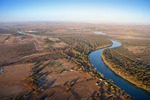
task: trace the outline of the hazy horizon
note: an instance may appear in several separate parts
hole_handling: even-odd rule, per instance
[[[0,3],[0,22],[30,22],[51,21],[72,22],[79,22],[100,23],[111,23],[120,24],[118,23],[125,24],[150,24],[150,10],[149,12],[150,6],[149,8],[150,1],[148,0],[97,0],[31,0],[16,0],[10,1],[12,0],[1,0]]]

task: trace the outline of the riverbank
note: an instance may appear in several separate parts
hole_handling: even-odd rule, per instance
[[[108,61],[108,60],[105,56],[103,51],[102,55],[102,59],[107,66],[114,72],[118,75],[125,79],[126,80],[130,82],[138,87],[143,89],[149,92],[150,92],[150,87],[147,87],[145,84],[144,86],[142,82],[140,82],[133,77],[132,77],[126,73],[127,72],[120,70],[122,69],[115,68],[115,66],[118,66],[116,64],[110,61]],[[123,74],[123,72],[124,72],[124,73]]]

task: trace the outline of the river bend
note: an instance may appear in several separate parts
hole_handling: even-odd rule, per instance
[[[133,97],[137,100],[150,100],[150,93],[138,87],[126,80],[116,74],[107,67],[104,63],[101,56],[102,56],[102,54],[103,50],[108,49],[115,48],[121,46],[121,43],[118,42],[114,40],[110,40],[112,41],[112,46],[104,48],[94,51],[89,54],[91,64],[100,72],[106,77],[104,78],[107,78],[113,80],[115,84],[123,90],[124,90]]]

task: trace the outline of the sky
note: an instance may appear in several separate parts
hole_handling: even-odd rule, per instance
[[[145,24],[150,24],[150,0],[0,0],[0,22],[19,22],[40,21],[52,21],[81,22],[86,22],[105,23],[126,23]]]

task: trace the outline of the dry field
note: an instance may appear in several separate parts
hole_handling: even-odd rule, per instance
[[[8,37],[9,39],[10,34],[0,34],[0,44],[3,44]]]
[[[111,81],[105,78],[102,74],[98,73],[95,68],[93,68],[89,61],[88,54],[92,51],[98,48],[106,47],[112,45],[108,38],[115,36],[115,39],[126,39],[123,37],[119,37],[120,34],[110,33],[108,32],[116,32],[112,29],[119,29],[115,26],[83,23],[18,23],[17,25],[13,24],[6,24],[0,25],[1,29],[0,34],[0,66],[4,71],[0,71],[0,90],[1,92],[0,99],[27,99],[31,100],[36,99],[51,99],[55,100],[60,99],[68,99],[72,100],[77,99],[113,99],[132,99],[129,95],[123,91],[118,87]],[[96,31],[103,31],[107,35],[97,35],[93,33]],[[32,35],[23,35],[17,33],[18,30]],[[121,30],[123,29],[120,27],[118,28]],[[10,91],[12,90],[19,90],[17,91]],[[102,81],[99,80],[101,77]],[[125,34],[121,36],[126,36]]]
[[[24,82],[23,82],[26,77],[30,75],[30,67],[33,65],[29,63],[27,64],[19,64],[7,66],[4,67],[4,72],[0,74],[0,96],[1,100],[3,99],[7,100],[9,97],[9,99],[20,94],[24,93],[26,89],[25,90]]]

